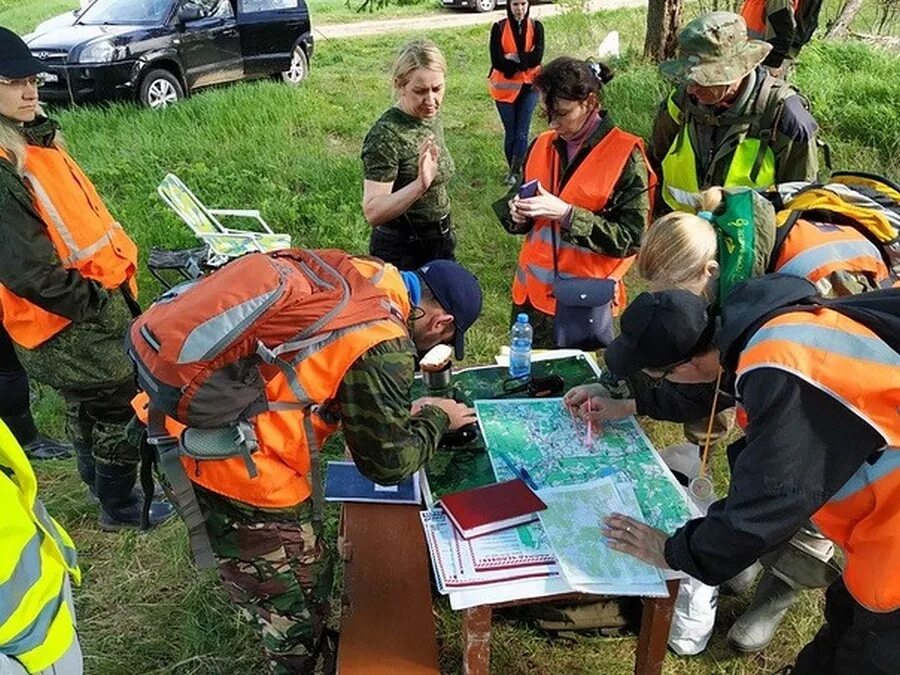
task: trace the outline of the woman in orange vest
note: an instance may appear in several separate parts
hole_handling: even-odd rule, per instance
[[[508,0],[507,5],[507,17],[496,22],[492,28],[490,38],[491,70],[489,76],[489,91],[495,102],[504,127],[504,152],[509,169],[505,182],[509,187],[518,183],[527,146],[531,120],[538,97],[532,85],[534,79],[539,72],[544,50],[544,30],[541,22],[529,18],[530,0]]]
[[[43,116],[38,104],[38,75],[44,68],[16,33],[0,28],[0,246],[5,258],[0,270],[0,309],[4,329],[14,343],[17,357],[29,376],[56,389],[67,403],[67,431],[77,452],[79,473],[101,504],[100,526],[107,530],[139,526],[142,496],[135,486],[139,450],[126,438],[126,426],[132,416],[129,402],[136,392],[131,365],[124,352],[123,337],[138,307],[135,300],[137,248],[106,208],[89,179],[62,147],[56,122]],[[173,515],[170,505],[156,502],[151,512],[152,524]]]
[[[770,275],[738,284],[723,303],[720,322],[706,299],[683,289],[641,294],[622,315],[622,335],[606,349],[607,366],[624,376],[643,370],[648,376],[684,384],[718,383],[737,398],[745,436],[728,447],[732,481],[726,497],[712,505],[705,517],[691,520],[671,535],[619,514],[607,519],[604,533],[610,546],[658,567],[679,570],[711,586],[725,581],[756,559],[781,547],[809,519],[845,552],[844,570],[826,591],[825,625],[798,656],[791,675],[814,675],[900,672],[900,390],[900,290],[889,289],[823,302],[809,281],[788,275]]]
[[[534,328],[534,347],[549,348],[556,346],[553,333],[555,311],[554,282],[557,278],[615,279],[615,308],[624,307],[625,295],[621,280],[633,262],[641,234],[650,220],[651,196],[657,180],[648,164],[641,139],[616,127],[601,103],[603,86],[613,78],[608,66],[561,56],[546,66],[535,80],[550,128],[535,139],[526,158],[523,181],[537,181],[536,196],[521,198],[515,190],[494,205],[504,227],[512,234],[526,234],[512,287],[513,317],[525,312]]]

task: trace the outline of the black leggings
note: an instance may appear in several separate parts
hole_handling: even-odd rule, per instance
[[[0,416],[17,416],[27,411],[29,407],[29,385],[27,376],[19,361],[12,342],[6,331],[0,325]]]

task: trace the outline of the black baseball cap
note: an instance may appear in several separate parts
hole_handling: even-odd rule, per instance
[[[34,76],[46,70],[45,65],[33,56],[30,50],[23,40],[15,33],[4,27],[0,27],[0,76],[10,79],[21,79]]]
[[[431,291],[435,298],[446,311],[453,316],[456,329],[454,340],[455,355],[458,360],[464,357],[464,334],[479,317],[482,307],[482,291],[476,276],[454,261],[446,260],[435,260],[419,268],[418,273]]]
[[[621,334],[606,348],[605,361],[611,373],[621,378],[627,377],[642,369],[650,368],[654,369],[667,367],[687,360],[699,353],[711,343],[716,325],[710,316],[709,302],[704,298],[682,289],[665,291],[641,293],[624,311],[621,318]]]

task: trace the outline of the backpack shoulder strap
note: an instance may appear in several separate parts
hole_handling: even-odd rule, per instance
[[[769,264],[766,272],[771,273],[775,271],[774,266],[779,257],[786,240],[794,226],[802,214],[800,210],[792,210],[784,223],[776,227],[775,239],[769,260]]]

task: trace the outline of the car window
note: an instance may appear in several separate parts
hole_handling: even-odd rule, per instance
[[[288,9],[296,9],[298,6],[298,0],[240,0],[242,13],[251,13],[273,11]]]
[[[79,17],[77,23],[91,25],[153,25],[162,23],[167,17],[173,8],[174,0],[95,0]]]
[[[231,0],[188,0],[198,6],[203,10],[205,18],[231,18],[235,15],[231,4]]]

